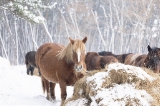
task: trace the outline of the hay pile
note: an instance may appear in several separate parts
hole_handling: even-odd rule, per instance
[[[66,106],[95,106],[108,106],[112,105],[127,106],[139,106],[143,105],[148,106],[153,105],[158,106],[160,103],[160,80],[159,76],[151,71],[144,68],[142,68],[126,65],[118,63],[115,63],[108,65],[105,70],[97,70],[90,72],[84,77],[75,83],[74,88],[74,93],[72,97],[68,99],[61,105]]]

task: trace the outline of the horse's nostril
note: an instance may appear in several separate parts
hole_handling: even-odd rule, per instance
[[[81,69],[82,69],[82,65],[78,68]]]

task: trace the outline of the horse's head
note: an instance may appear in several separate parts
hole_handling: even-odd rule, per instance
[[[148,44],[148,53],[147,57],[144,62],[145,67],[153,69],[156,73],[159,73],[160,71],[160,48],[154,47],[156,48],[151,48]]]
[[[70,38],[69,37],[72,47],[72,51],[71,49],[72,53],[71,52],[72,55],[72,60],[75,65],[74,66],[75,70],[79,72],[86,67],[84,66],[86,51],[85,44],[87,40],[87,37],[86,37],[82,40],[78,40],[80,39],[74,40]]]

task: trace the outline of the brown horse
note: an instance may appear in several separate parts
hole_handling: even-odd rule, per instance
[[[129,65],[137,66],[140,67],[144,67],[144,60],[146,59],[147,55],[145,54],[139,55],[141,54],[129,54],[126,58],[124,64]]]
[[[160,48],[155,47],[153,48],[152,48],[148,45],[147,49],[148,47],[148,53],[146,58],[144,62],[145,66],[146,67],[151,69],[154,70],[155,73],[159,73],[160,71]]]
[[[102,56],[113,56],[117,58],[120,63],[124,63],[125,60],[128,55],[132,53],[121,54],[119,55],[114,54],[111,52],[106,51],[102,51],[97,53]]]
[[[54,89],[55,85],[57,83],[59,83],[61,90],[61,98],[63,102],[66,98],[67,94],[66,90],[66,86],[69,86],[74,85],[75,82],[79,79],[83,77],[83,75],[81,72],[84,68],[85,70],[85,44],[87,40],[87,37],[86,37],[82,40],[77,39],[75,40],[69,38],[70,42],[67,46],[68,47],[65,47],[59,44],[55,43],[48,43],[41,45],[38,49],[36,53],[36,62],[37,66],[40,70],[42,78],[42,83],[43,85],[45,81],[51,82],[52,86],[51,85],[53,91]],[[53,97],[46,95],[51,99],[55,99],[55,93],[53,92]]]
[[[85,60],[87,68],[87,70],[96,70],[105,68],[106,65],[112,63],[118,62],[118,61],[115,57],[111,56],[101,56],[96,52],[88,52],[86,55],[86,59]]]

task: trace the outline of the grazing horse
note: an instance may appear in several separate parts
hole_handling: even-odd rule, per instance
[[[132,53],[122,54],[118,55],[114,54],[111,52],[106,51],[102,51],[97,53],[102,56],[113,56],[117,58],[120,63],[124,63],[125,60],[128,55]]]
[[[45,90],[44,88],[47,84],[48,85],[46,82],[51,83],[51,88],[53,91],[56,84],[58,82],[61,90],[61,97],[62,103],[66,98],[67,94],[66,90],[66,86],[71,86],[75,84],[75,82],[84,76],[84,75],[80,72],[86,68],[85,65],[85,53],[86,51],[85,44],[87,40],[87,37],[86,37],[82,40],[77,39],[75,40],[69,38],[70,42],[66,47],[56,43],[46,43],[40,46],[37,51],[36,54],[36,62],[37,66],[41,73],[42,83],[43,84],[43,90]],[[55,99],[55,93],[56,92],[52,91],[52,97],[51,95],[47,95],[47,98],[48,96],[50,100]],[[46,84],[45,86],[45,82]]]
[[[153,70],[154,70],[155,73],[159,73],[160,71],[160,48],[155,47],[153,48],[152,48],[148,45],[147,49],[148,47],[148,54],[144,62],[145,66],[145,67],[150,68]]]
[[[28,76],[30,71],[32,76],[33,74],[34,68],[36,67],[35,58],[36,51],[32,51],[28,52],[25,56],[25,62],[27,70],[27,71]]]
[[[141,54],[143,55],[137,54],[129,54],[126,58],[124,64],[129,65],[137,66],[140,67],[144,67],[144,61],[147,56],[146,54]]]
[[[105,68],[105,65],[112,63],[118,62],[118,60],[113,56],[101,56],[96,52],[88,52],[86,55],[86,60],[85,58],[86,66],[88,71],[92,70],[96,70]]]

